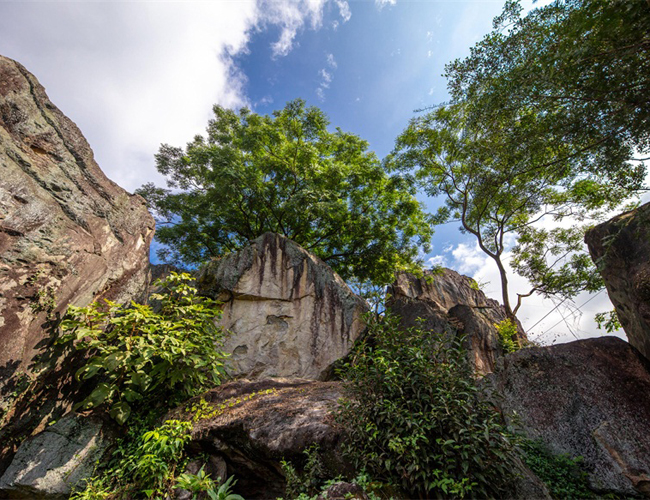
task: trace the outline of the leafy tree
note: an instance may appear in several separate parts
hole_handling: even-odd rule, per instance
[[[502,301],[511,319],[516,315],[524,297],[536,292],[546,295],[560,294],[571,297],[583,289],[593,290],[602,286],[598,273],[580,246],[583,227],[576,225],[570,229],[557,228],[548,232],[535,226],[545,216],[559,221],[572,216],[587,221],[616,206],[631,194],[627,187],[616,187],[607,176],[593,174],[584,169],[581,162],[551,161],[568,157],[576,146],[570,143],[511,148],[507,137],[492,130],[480,129],[469,122],[466,106],[459,104],[440,108],[412,120],[408,127],[399,137],[391,160],[396,168],[413,169],[420,184],[427,194],[442,198],[443,204],[434,219],[435,223],[459,222],[462,231],[474,235],[480,248],[495,262],[500,274]],[[518,295],[515,305],[511,303],[505,254],[519,237],[515,269],[530,279],[533,285],[531,290]],[[542,142],[545,132],[523,120],[510,126],[520,132],[536,133]],[[501,130],[506,129],[504,124],[497,127]]]
[[[152,184],[146,185],[139,191],[147,200],[159,218],[158,240],[168,246],[160,255],[168,260],[197,264],[237,249],[269,230],[284,235],[316,254],[346,279],[352,277],[382,283],[390,281],[395,270],[412,267],[418,253],[418,245],[426,245],[431,237],[431,229],[414,195],[415,189],[407,177],[388,174],[367,143],[358,137],[340,130],[328,131],[328,121],[323,112],[314,107],[306,107],[303,100],[294,100],[271,116],[261,116],[243,108],[239,113],[216,106],[205,137],[198,136],[184,149],[163,145],[156,156],[158,170],[168,176],[168,189],[157,188]]]
[[[644,188],[644,164],[632,163],[634,151],[648,149],[647,74],[638,75],[638,67],[648,66],[647,56],[649,8],[638,3],[565,0],[535,10],[522,18],[518,2],[508,2],[502,15],[495,20],[495,30],[474,47],[469,57],[446,66],[452,102],[412,121],[397,143],[397,160],[402,168],[416,168],[419,179],[427,194],[443,197],[445,206],[437,214],[436,222],[460,221],[462,230],[475,236],[481,249],[495,262],[500,272],[503,302],[511,318],[521,306],[521,299],[533,293],[571,297],[584,290],[593,291],[602,287],[602,282],[582,243],[585,230]],[[531,290],[519,294],[515,304],[510,301],[504,252],[512,249],[514,270],[532,282]],[[538,224],[542,219],[555,221],[558,227],[548,230]],[[569,217],[573,222],[569,228],[561,226]]]
[[[358,469],[364,468],[373,478],[403,488],[413,498],[506,498],[510,483],[517,470],[513,444],[494,407],[482,399],[460,339],[451,340],[442,333],[423,332],[418,329],[401,330],[395,317],[386,315],[370,322],[368,338],[357,346],[343,372],[347,394],[341,405],[337,418],[347,433],[343,451]]]
[[[601,161],[593,167],[616,168],[622,160],[633,158],[634,147],[641,152],[650,150],[650,8],[647,2],[620,0],[557,0],[549,5],[533,10],[522,18],[520,2],[511,0],[506,3],[502,15],[495,19],[494,30],[473,48],[469,57],[449,64],[446,70],[453,102],[470,102],[472,119],[482,123],[493,120],[510,119],[531,111],[558,140],[571,142],[600,153]],[[627,173],[637,176],[642,167],[638,166]]]
[[[58,342],[73,345],[76,350],[86,351],[90,355],[85,365],[79,369],[76,376],[83,380],[91,379],[98,380],[95,388],[78,406],[89,409],[103,406],[107,407],[112,418],[122,425],[130,416],[134,406],[146,407],[157,400],[177,401],[194,395],[208,388],[219,384],[224,373],[223,362],[227,355],[218,351],[225,333],[213,323],[222,314],[215,301],[197,295],[197,290],[190,285],[191,275],[173,273],[168,277],[155,283],[161,289],[160,293],[152,294],[151,298],[158,302],[158,307],[133,303],[128,308],[106,300],[107,308],[96,302],[87,307],[70,307],[61,327],[64,333]]]

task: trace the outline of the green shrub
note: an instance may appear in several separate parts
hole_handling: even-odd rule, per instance
[[[520,346],[517,334],[517,326],[513,320],[508,318],[495,325],[499,339],[499,343],[505,353],[511,353],[519,350]]]
[[[520,445],[524,453],[523,458],[530,469],[544,482],[554,499],[571,499],[594,498],[594,493],[589,490],[586,472],[582,468],[582,457],[571,458],[569,455],[552,453],[542,441],[524,440]]]
[[[374,479],[401,487],[412,496],[473,497],[501,496],[508,486],[514,471],[514,449],[496,411],[479,397],[479,392],[460,340],[451,341],[442,334],[425,333],[417,329],[400,331],[396,318],[388,316],[370,321],[367,340],[359,344],[342,374],[347,381],[347,397],[342,401],[337,419],[347,432],[344,452],[359,471],[363,466]]]
[[[106,308],[96,302],[87,307],[70,307],[61,327],[64,333],[59,341],[73,344],[75,349],[88,351],[90,358],[77,373],[77,378],[85,380],[95,378],[98,382],[93,391],[78,406],[88,409],[105,405],[114,419],[121,424],[129,418],[134,404],[144,406],[153,400],[176,402],[197,394],[211,386],[218,385],[223,374],[223,362],[226,355],[218,350],[224,334],[215,324],[221,313],[217,302],[197,295],[197,290],[190,285],[191,275],[173,273],[168,277],[154,283],[164,291],[151,296],[158,304],[156,309],[149,305],[132,303],[129,308],[106,300]]]

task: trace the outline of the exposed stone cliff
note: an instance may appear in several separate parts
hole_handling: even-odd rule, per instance
[[[387,309],[400,318],[400,323],[403,328],[420,327],[427,330],[447,331],[450,336],[463,335],[470,360],[479,374],[490,373],[494,368],[497,358],[503,355],[495,325],[507,318],[504,308],[495,300],[487,298],[472,279],[449,269],[442,269],[435,272],[426,270],[421,278],[406,272],[398,273],[396,280],[389,288],[387,294]],[[524,342],[528,341],[521,325],[517,322],[519,341]]]
[[[637,209],[617,216],[587,232],[585,237],[590,253],[604,280],[610,298],[616,309],[617,314],[630,343],[650,360],[650,204],[645,204]]]
[[[0,56],[0,380],[19,370],[24,370],[37,351],[36,346],[44,337],[43,324],[48,314],[62,313],[69,304],[85,305],[96,298],[104,297],[120,301],[137,295],[144,287],[148,271],[148,252],[155,225],[141,197],[129,194],[106,177],[95,162],[92,151],[78,128],[54,106],[35,77],[18,63]]]
[[[74,363],[61,361],[52,350],[53,331],[49,328],[70,304],[86,305],[94,299],[105,298],[123,302],[139,297],[146,290],[149,273],[149,246],[154,230],[154,222],[141,197],[129,194],[106,177],[95,162],[91,148],[77,127],[50,100],[36,78],[17,62],[0,56],[0,476],[9,465],[19,443],[31,434],[41,431],[51,419],[58,418],[71,404],[63,384],[69,382]],[[32,374],[41,368],[43,375],[37,382],[32,379]]]

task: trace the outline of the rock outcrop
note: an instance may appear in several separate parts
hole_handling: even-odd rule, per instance
[[[507,318],[504,308],[495,300],[487,298],[472,279],[449,269],[425,271],[421,279],[410,273],[403,272],[398,274],[396,280],[389,288],[387,294],[387,310],[399,317],[401,326],[405,328],[421,327],[425,330],[446,332],[451,336],[464,335],[468,353],[477,373],[484,375],[493,371],[497,359],[503,355],[495,325]],[[519,341],[526,342],[526,336],[521,325],[517,322]]]
[[[36,78],[17,62],[0,57],[0,476],[10,464],[19,444],[30,436],[43,431],[48,423],[60,417],[71,406],[70,381],[75,365],[69,357],[64,363],[52,347],[54,336],[51,329],[70,304],[86,305],[94,299],[106,298],[121,302],[139,298],[146,289],[149,275],[149,246],[154,230],[154,222],[141,197],[129,194],[106,177],[95,162],[91,148],[77,127],[50,100]],[[32,473],[26,469],[25,484],[29,483]],[[37,381],[34,372],[41,372]]]
[[[364,331],[363,315],[368,309],[366,302],[353,293],[338,275],[319,259],[284,237],[271,233],[266,233],[240,251],[213,262],[204,269],[198,280],[200,292],[224,302],[221,324],[233,333],[227,340],[223,349],[231,354],[231,375],[260,379],[270,377],[295,377],[318,380],[328,379],[335,362],[349,354],[353,343]]]
[[[28,439],[22,443],[11,464],[0,478],[0,498],[49,499],[64,499],[69,497],[72,489],[83,479],[93,474],[97,461],[101,459],[111,441],[110,436],[106,436],[104,430],[104,422],[98,418],[67,415],[37,435]]]
[[[234,474],[238,480],[237,491],[246,498],[275,498],[283,495],[286,482],[280,463],[282,459],[299,463],[305,462],[304,451],[311,445],[318,445],[321,456],[330,470],[342,470],[343,466],[337,448],[343,431],[333,423],[332,413],[342,395],[342,388],[340,382],[323,382],[294,379],[274,379],[257,381],[242,380],[226,384],[189,401],[168,415],[169,418],[189,420],[193,421],[192,441],[189,448],[198,456],[208,454],[210,459],[205,472],[211,472],[214,477]]]
[[[500,360],[494,373],[486,381],[500,394],[496,401],[506,417],[530,438],[543,440],[553,452],[583,457],[585,466],[589,473],[590,487],[597,492],[626,496],[650,495],[650,386],[650,363],[634,348],[617,337],[601,337],[547,347],[525,348]]]
[[[650,360],[650,204],[646,204],[636,209],[625,213],[597,226],[586,233],[585,238],[592,258],[596,264],[604,280],[610,298],[615,307],[617,315],[630,343]]]
[[[6,379],[17,371],[25,371],[38,350],[37,345],[45,336],[43,325],[48,316],[63,313],[69,304],[84,305],[101,296],[121,302],[137,296],[145,288],[149,265],[148,252],[155,225],[141,197],[129,194],[106,177],[95,163],[91,149],[77,127],[54,106],[37,80],[20,64],[0,56],[0,380]]]

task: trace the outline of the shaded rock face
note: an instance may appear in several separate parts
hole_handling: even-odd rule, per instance
[[[645,204],[637,209],[620,215],[595,227],[586,233],[585,238],[592,258],[596,264],[604,280],[610,298],[615,307],[619,319],[631,344],[637,348],[646,358],[650,359],[650,204]]]
[[[197,280],[200,292],[224,302],[221,324],[233,333],[226,341],[224,350],[232,354],[230,361],[232,375],[250,378],[283,377],[296,377],[319,380],[325,379],[330,375],[333,363],[349,354],[353,344],[366,328],[362,316],[369,309],[365,301],[353,293],[340,277],[319,259],[289,240],[277,234],[267,233],[254,241],[251,245],[210,264]]]
[[[402,272],[398,274],[396,280],[389,288],[387,294],[387,309],[400,318],[400,325],[405,328],[421,327],[425,330],[447,332],[449,336],[464,335],[468,353],[477,373],[484,374],[492,372],[497,359],[503,355],[495,325],[507,318],[504,308],[496,301],[488,298],[476,286],[474,280],[449,269],[442,269],[440,272],[425,271],[424,276],[419,278],[410,273]],[[524,343],[527,339],[522,327],[518,322],[519,337]]]
[[[49,499],[54,500],[68,498],[73,487],[83,479],[92,475],[97,461],[101,459],[111,440],[105,436],[102,430],[104,423],[99,419],[68,415],[55,423],[46,430],[22,443],[11,464],[0,478],[0,498]]]
[[[297,463],[304,463],[304,450],[316,443],[327,466],[332,470],[344,470],[337,449],[342,431],[334,425],[332,414],[342,393],[340,382],[323,382],[294,379],[274,379],[257,381],[242,380],[226,384],[189,401],[169,414],[168,418],[191,419],[194,423],[189,449],[197,455],[206,454],[211,457],[205,471],[223,476],[224,463],[229,476],[234,474],[238,480],[235,490],[246,498],[275,498],[284,494],[285,480],[280,464],[283,459]],[[197,414],[198,402],[203,399],[210,405]],[[222,472],[217,474],[219,466]]]
[[[515,424],[530,438],[540,438],[556,453],[566,453],[573,457],[582,456],[589,473],[589,484],[596,492],[650,496],[650,391],[650,363],[634,348],[617,337],[601,337],[554,346],[523,349],[500,360],[494,373],[486,381],[500,394],[496,401],[509,420],[516,411]]]
[[[69,304],[84,305],[101,296],[122,302],[135,297],[144,290],[147,281],[149,244],[154,232],[154,223],[141,197],[130,194],[105,177],[93,159],[93,153],[78,128],[53,105],[34,76],[18,63],[0,56],[0,384],[17,371],[24,371],[37,351],[37,344],[45,337],[43,326],[49,313],[55,315],[64,312]]]

